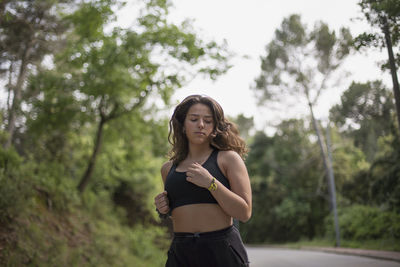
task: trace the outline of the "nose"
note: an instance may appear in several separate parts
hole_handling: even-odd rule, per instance
[[[199,122],[198,127],[201,129],[205,128],[204,127],[204,121],[201,119],[199,119]]]

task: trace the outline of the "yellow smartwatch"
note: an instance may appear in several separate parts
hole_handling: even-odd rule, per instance
[[[217,189],[216,179],[213,177],[213,179],[209,187],[208,188],[209,191],[216,191]]]

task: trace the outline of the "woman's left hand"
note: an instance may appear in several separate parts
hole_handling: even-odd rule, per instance
[[[188,170],[186,173],[187,177],[186,180],[200,187],[207,188],[209,187],[213,179],[212,175],[202,166],[198,163],[194,162],[196,163],[192,163],[188,168]]]

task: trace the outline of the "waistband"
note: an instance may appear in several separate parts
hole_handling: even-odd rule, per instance
[[[233,230],[234,225],[229,226],[229,227],[219,230],[207,232],[197,232],[193,233],[187,232],[174,232],[174,237],[177,238],[181,238],[206,237],[206,238],[219,237],[224,235],[228,233]]]

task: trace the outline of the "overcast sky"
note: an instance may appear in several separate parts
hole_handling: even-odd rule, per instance
[[[258,130],[264,130],[268,133],[272,133],[271,126],[288,117],[300,117],[308,114],[307,107],[300,105],[284,109],[284,113],[269,109],[268,105],[262,108],[258,107],[251,86],[260,72],[260,56],[265,56],[265,46],[274,38],[274,32],[280,25],[283,19],[294,13],[301,15],[302,20],[308,27],[312,27],[315,22],[321,20],[327,23],[330,28],[337,30],[341,27],[349,27],[354,36],[369,29],[369,24],[356,18],[363,18],[358,5],[359,0],[281,0],[277,1],[267,0],[249,0],[245,1],[233,0],[172,0],[173,4],[170,14],[170,19],[178,23],[186,19],[194,19],[193,25],[196,31],[206,40],[227,41],[230,50],[238,55],[232,60],[233,67],[215,82],[199,77],[182,88],[177,90],[173,96],[173,102],[177,103],[190,94],[206,94],[217,100],[224,109],[226,114],[234,117],[241,113],[248,117],[253,116]],[[368,50],[368,55],[359,53],[350,57],[345,65],[345,69],[352,74],[338,87],[330,89],[321,97],[320,104],[315,108],[317,117],[323,120],[327,118],[329,109],[333,105],[339,102],[341,93],[346,89],[352,81],[363,82],[376,79],[381,79],[391,88],[391,79],[388,72],[382,73],[376,62],[387,59],[387,54],[385,50],[380,52]],[[124,9],[119,11],[118,24],[123,27],[127,27],[133,24],[138,7],[133,5],[131,1]],[[5,91],[1,91],[2,95],[0,102],[5,102]],[[166,111],[171,115],[173,110]]]
[[[332,28],[336,30],[344,26],[349,27],[353,35],[357,34],[366,30],[368,26],[365,22],[354,19],[362,16],[356,0],[281,0],[277,1],[259,0],[240,1],[236,0],[175,0],[170,17],[175,21],[181,21],[186,18],[194,19],[194,25],[201,35],[220,41],[226,39],[230,49],[240,55],[232,61],[234,66],[226,75],[222,76],[214,83],[203,78],[197,79],[175,93],[173,101],[179,101],[189,94],[199,93],[208,95],[216,99],[222,106],[228,115],[235,116],[241,113],[255,118],[257,129],[263,129],[286,115],[291,116],[300,116],[308,113],[305,106],[292,107],[283,114],[267,109],[257,107],[253,92],[250,88],[254,80],[260,74],[260,56],[265,54],[265,45],[272,40],[275,29],[279,27],[283,19],[293,13],[300,14],[303,22],[312,27],[315,22],[321,20],[325,22]],[[344,67],[353,74],[338,87],[334,88],[321,97],[321,103],[317,108],[317,113],[320,118],[327,118],[329,107],[338,102],[342,91],[347,88],[352,80],[363,82],[374,79],[389,79],[389,73],[382,74],[376,64],[377,57],[381,58],[386,56],[383,50],[382,54],[378,52],[353,56]],[[248,55],[248,60],[240,56]]]

